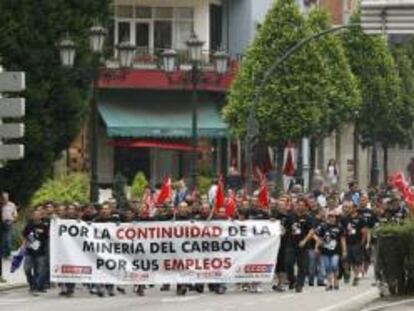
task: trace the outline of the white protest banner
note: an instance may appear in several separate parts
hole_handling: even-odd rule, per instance
[[[79,221],[54,219],[51,224],[50,235],[51,248],[50,257],[51,281],[55,282],[127,284],[221,283],[272,282],[280,242],[281,228],[279,221],[221,221],[195,222],[185,221],[120,223],[87,223]]]

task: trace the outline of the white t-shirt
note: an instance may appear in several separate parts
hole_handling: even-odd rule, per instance
[[[2,206],[1,211],[2,220],[3,222],[8,221],[14,221],[17,215],[17,209],[16,205],[12,202],[8,201],[10,202],[8,202]]]

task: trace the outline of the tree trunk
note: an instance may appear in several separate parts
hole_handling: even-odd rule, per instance
[[[384,184],[387,184],[388,176],[388,146],[385,142],[383,145],[383,164],[384,180]]]
[[[309,183],[309,190],[313,190],[313,180],[314,174],[316,167],[316,155],[317,139],[313,137],[310,140],[310,164]]]
[[[353,149],[353,176],[355,181],[358,181],[359,177],[359,133],[357,124],[355,124],[354,127]]]
[[[276,183],[277,191],[280,193],[284,191],[283,176],[284,153],[285,144],[284,143],[281,143],[277,144],[277,153],[276,157],[277,165],[277,172]]]

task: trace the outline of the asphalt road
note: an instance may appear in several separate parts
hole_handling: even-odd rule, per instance
[[[217,310],[230,311],[249,311],[259,307],[261,311],[285,310],[292,311],[319,311],[360,310],[370,301],[378,296],[377,289],[371,286],[372,279],[364,279],[358,287],[353,287],[349,285],[343,285],[339,291],[326,292],[324,288],[314,288],[306,287],[303,293],[298,294],[292,291],[284,293],[276,293],[271,291],[270,286],[263,286],[264,293],[252,294],[238,291],[233,287],[224,295],[219,296],[211,293],[199,294],[192,292],[183,297],[177,297],[174,291],[160,293],[159,288],[148,289],[146,297],[139,297],[132,293],[132,289],[127,287],[126,295],[118,294],[114,297],[99,298],[91,295],[80,286],[72,298],[59,297],[57,289],[53,289],[37,298],[31,295],[24,289],[0,292],[0,311],[45,311],[49,310],[58,311],[111,311],[115,310],[124,311],[136,310],[145,311],[213,311]]]
[[[372,303],[371,303],[362,309],[361,311],[410,311],[414,310],[414,298],[394,298],[392,299],[377,299]]]

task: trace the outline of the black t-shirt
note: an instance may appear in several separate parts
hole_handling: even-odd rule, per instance
[[[376,217],[374,213],[371,209],[367,208],[362,208],[358,210],[359,215],[363,220],[365,224],[366,227],[371,229],[375,227],[376,219]]]
[[[367,227],[363,218],[358,216],[355,217],[349,216],[345,218],[344,218],[342,222],[345,231],[346,241],[347,245],[355,245],[362,242],[362,230]]]
[[[340,253],[341,247],[341,237],[345,235],[344,229],[341,224],[331,224],[324,222],[319,225],[315,231],[318,236],[322,242],[321,249],[321,253],[325,255],[332,256]]]
[[[27,242],[27,253],[31,255],[37,256],[41,256],[46,255],[49,236],[49,226],[43,222],[36,224],[30,221],[23,230],[23,236]]]
[[[249,211],[249,219],[254,220],[266,220],[270,218],[269,212],[267,210],[260,208],[254,207],[256,208],[251,208]]]
[[[307,236],[310,230],[314,228],[313,219],[307,215],[303,215],[299,216],[294,213],[290,213],[286,220],[286,235],[288,244],[295,247],[299,247],[299,243]],[[311,247],[311,243],[308,242],[305,247],[307,249]]]

